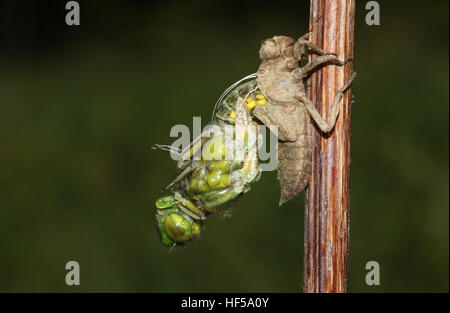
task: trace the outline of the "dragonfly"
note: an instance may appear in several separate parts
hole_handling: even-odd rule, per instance
[[[258,181],[261,175],[261,169],[258,159],[257,142],[251,134],[258,134],[255,126],[263,124],[270,129],[276,127],[279,146],[277,172],[281,190],[279,206],[297,196],[308,184],[311,172],[313,143],[312,144],[313,121],[324,135],[332,131],[338,118],[342,95],[351,86],[356,74],[354,73],[349,80],[335,95],[328,121],[324,120],[306,93],[305,83],[310,73],[320,66],[328,64],[343,66],[353,58],[342,61],[332,52],[325,52],[311,42],[308,33],[296,40],[286,36],[275,36],[264,41],[259,52],[261,63],[257,72],[241,79],[226,89],[214,106],[211,123],[218,131],[211,135],[203,133],[181,152],[175,147],[155,144],[154,148],[180,154],[181,159],[178,163],[179,172],[175,179],[166,187],[164,196],[156,201],[156,214],[157,228],[163,245],[174,247],[199,238],[204,221],[211,215],[228,215],[230,205],[241,196],[250,190],[252,184]],[[240,152],[240,157],[223,159],[231,149]],[[307,51],[319,55],[302,66],[299,65],[307,58]],[[235,127],[231,140],[226,140],[226,127]],[[199,160],[192,159],[197,152],[202,156]]]
[[[179,172],[175,178],[164,190],[165,195],[159,198],[155,203],[157,209],[156,218],[157,228],[162,244],[171,247],[179,246],[200,237],[203,223],[210,215],[230,216],[230,208],[232,203],[251,189],[251,185],[259,180],[262,171],[258,160],[257,138],[258,124],[250,113],[256,106],[265,105],[267,101],[256,85],[256,74],[250,74],[232,85],[220,96],[214,107],[210,125],[215,127],[215,131],[210,134],[206,130],[186,148],[182,151],[172,146],[154,144],[153,148],[177,153],[180,159],[177,164]],[[227,138],[227,127],[232,130],[231,135]],[[197,154],[201,155],[197,160],[193,157]],[[236,157],[235,150],[239,151],[239,157]],[[227,158],[227,154],[232,156]]]

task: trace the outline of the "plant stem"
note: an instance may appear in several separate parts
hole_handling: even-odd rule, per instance
[[[350,168],[351,158],[350,154],[351,118],[351,88],[344,94],[338,119],[335,127],[329,136],[325,137],[315,130],[313,138],[314,145],[312,174],[306,193],[305,216],[304,254],[304,292],[347,292],[350,194]],[[338,57],[343,60],[353,56],[354,20],[355,0],[311,0],[310,19],[311,41],[325,51],[337,53]],[[353,72],[351,61],[343,67],[331,65],[326,65],[312,75],[309,81],[308,94],[322,116],[326,118],[330,110],[335,94],[350,78]],[[310,58],[317,57],[311,54]]]

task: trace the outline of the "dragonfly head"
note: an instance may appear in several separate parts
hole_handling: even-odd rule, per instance
[[[156,200],[157,213],[156,215],[157,229],[159,233],[161,242],[166,246],[181,245],[188,241],[196,239],[200,237],[201,229],[201,225],[190,217],[179,208],[173,196],[166,196]]]

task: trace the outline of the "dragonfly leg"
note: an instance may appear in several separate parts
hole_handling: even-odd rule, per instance
[[[197,162],[193,162],[188,166],[165,188],[168,189],[169,189],[175,184],[185,177],[197,167]]]
[[[180,205],[179,206],[184,212],[195,219],[200,220],[204,220],[207,218],[206,217],[203,211],[198,208],[194,203],[187,199],[182,196],[179,192],[174,192],[174,197]]]
[[[176,147],[168,145],[156,144],[155,144],[150,147],[154,150],[159,150],[168,152],[178,154],[176,155],[181,155],[182,150]]]

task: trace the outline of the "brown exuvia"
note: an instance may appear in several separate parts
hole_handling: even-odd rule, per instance
[[[278,128],[279,149],[278,158],[278,178],[280,182],[281,192],[280,205],[293,198],[304,189],[308,182],[311,173],[312,159],[312,130],[311,117],[323,133],[329,133],[333,128],[336,122],[340,107],[339,103],[343,93],[351,84],[356,74],[353,74],[351,78],[336,95],[331,109],[329,121],[324,120],[306,94],[304,80],[309,73],[322,64],[331,63],[341,66],[352,59],[344,61],[339,60],[334,53],[325,52],[309,42],[309,33],[296,40],[285,36],[276,36],[263,42],[259,54],[262,62],[257,73],[257,84],[261,92],[271,105],[256,106],[251,114],[267,126],[275,124]],[[305,56],[308,49],[319,56],[304,66],[299,68],[299,63]]]

